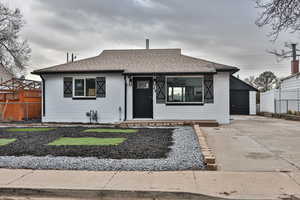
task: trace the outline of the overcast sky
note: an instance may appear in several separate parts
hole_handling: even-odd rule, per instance
[[[238,67],[242,70],[238,74],[243,78],[258,74],[266,70],[274,71],[276,75],[283,77],[290,74],[290,60],[278,63],[275,57],[265,51],[273,49],[280,49],[285,41],[296,42],[300,37],[292,36],[287,33],[280,36],[276,43],[272,43],[267,36],[268,28],[260,29],[254,24],[259,12],[255,7],[254,0],[143,0],[19,0],[0,0],[12,8],[21,8],[26,24],[22,32],[22,37],[28,40],[32,50],[32,55],[30,63],[30,71],[66,62],[66,52],[74,52],[79,59],[98,55],[104,49],[145,48],[145,38],[150,38],[150,48],[181,48],[184,54]]]

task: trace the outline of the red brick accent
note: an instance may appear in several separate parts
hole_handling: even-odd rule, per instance
[[[296,61],[291,61],[291,73],[294,74],[299,72],[299,60],[294,60]]]

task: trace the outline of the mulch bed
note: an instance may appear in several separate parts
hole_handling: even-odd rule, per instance
[[[146,128],[138,129],[139,131],[135,133],[85,133],[81,131],[88,129],[83,127],[61,127],[54,130],[42,132],[10,132],[3,128],[0,129],[0,138],[17,138],[15,142],[5,146],[0,146],[0,156],[45,156],[49,155],[56,156],[83,157],[111,158],[112,159],[135,159],[166,158],[168,153],[171,149],[173,143],[172,138],[173,129]],[[47,144],[61,137],[86,137],[109,138],[118,138],[122,137],[127,138],[124,142],[116,146],[48,146]]]

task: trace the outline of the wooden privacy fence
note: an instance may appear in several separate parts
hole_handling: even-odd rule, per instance
[[[22,103],[18,102],[8,102],[4,103],[0,102],[0,117],[1,121],[16,121],[31,120],[40,119],[41,117],[41,103],[39,102],[26,102]]]
[[[4,121],[17,121],[37,119],[41,119],[41,94],[40,85],[38,81],[34,81],[22,79],[12,79],[0,84],[0,119]]]

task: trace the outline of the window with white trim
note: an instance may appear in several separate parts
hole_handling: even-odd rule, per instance
[[[96,97],[96,79],[94,78],[74,78],[74,97]]]
[[[200,78],[199,76],[195,77],[181,77],[177,76],[179,77],[166,77],[166,91],[167,89],[166,103],[175,104],[186,104],[199,103],[203,103],[203,92],[204,88],[203,87],[203,80],[204,80],[202,76]]]

